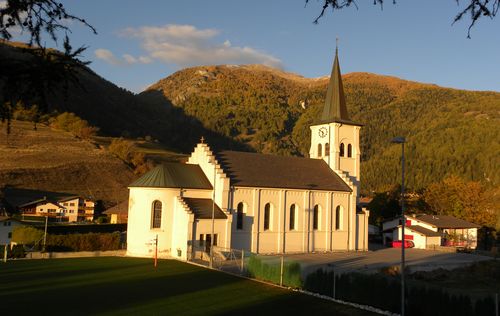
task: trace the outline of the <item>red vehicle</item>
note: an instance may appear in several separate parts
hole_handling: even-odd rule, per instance
[[[401,240],[397,240],[392,242],[392,247],[395,248],[401,248],[402,246],[402,242]],[[405,244],[405,248],[413,248],[415,246],[413,241],[409,240],[405,240],[404,242]]]

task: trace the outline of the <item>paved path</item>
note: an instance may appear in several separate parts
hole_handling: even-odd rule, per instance
[[[306,275],[322,267],[329,269],[333,268],[339,272],[348,272],[353,271],[373,273],[371,272],[377,272],[384,267],[400,265],[401,257],[401,248],[385,248],[376,251],[360,252],[345,252],[321,253],[286,255],[286,261],[296,261],[301,263],[303,273]],[[416,249],[405,249],[406,264],[410,267],[411,271],[424,270],[433,270],[439,268],[451,269],[470,264],[475,262],[492,259],[489,257],[463,253],[446,253],[437,251]],[[279,260],[279,257],[273,256],[269,256],[265,261],[272,261]]]

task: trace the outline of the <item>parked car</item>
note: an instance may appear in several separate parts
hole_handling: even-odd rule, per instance
[[[402,246],[402,242],[401,240],[397,240],[392,242],[392,247],[395,248],[401,248]],[[405,248],[413,248],[415,246],[413,241],[409,240],[405,240],[404,242],[405,244]]]

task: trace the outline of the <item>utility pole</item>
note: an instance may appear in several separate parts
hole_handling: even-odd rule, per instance
[[[48,218],[48,214],[46,217],[45,226],[44,233],[43,248],[44,253],[46,250],[46,240],[47,234]]]

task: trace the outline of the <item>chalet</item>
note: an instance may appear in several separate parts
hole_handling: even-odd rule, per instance
[[[51,221],[72,222],[93,221],[94,217],[94,211],[95,203],[90,199],[66,193],[42,191],[28,189],[14,188],[4,188],[5,201],[9,206],[11,213],[19,213],[24,220],[37,220],[37,218],[48,217]]]
[[[405,240],[412,240],[416,248],[425,249],[432,248],[436,246],[448,246],[475,249],[477,246],[477,231],[480,226],[451,216],[441,215],[412,215],[410,216],[405,216]],[[397,240],[401,240],[402,230],[400,218],[395,218],[383,223],[383,240],[386,245],[390,241]]]
[[[309,158],[289,157],[252,153],[229,151],[214,152],[202,139],[195,147],[186,163],[169,163],[158,166],[129,185],[127,251],[129,256],[152,256],[155,251],[151,241],[157,239],[159,256],[186,260],[201,248],[207,251],[212,243],[219,248],[244,250],[259,253],[287,253],[368,250],[368,221],[369,213],[366,209],[358,208],[360,172],[360,156],[359,135],[361,124],[353,122],[348,115],[342,83],[338,58],[336,53],[322,116],[311,127],[311,143]]]
[[[58,221],[73,222],[92,221],[94,216],[94,202],[90,200],[82,198],[78,196],[71,196],[60,199],[55,199],[44,197],[40,199],[27,202],[18,206],[18,209],[23,216],[28,217],[47,217],[52,218]]]

